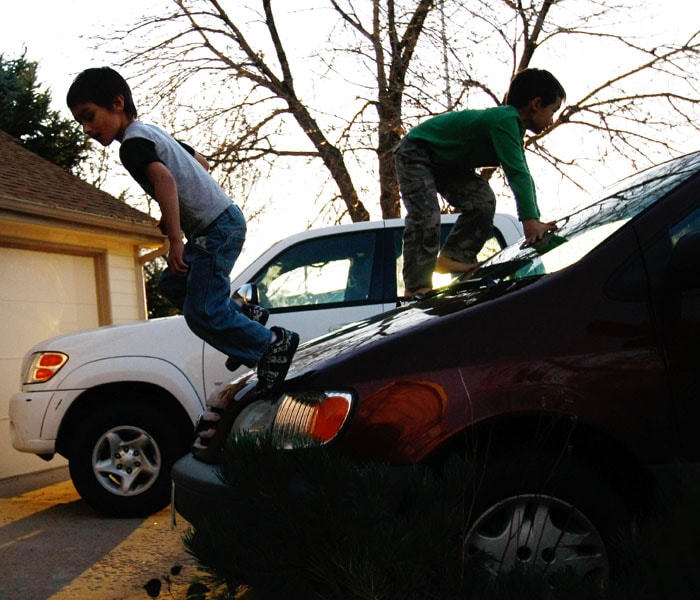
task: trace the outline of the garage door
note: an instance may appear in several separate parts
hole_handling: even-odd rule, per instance
[[[19,389],[19,377],[22,357],[31,346],[44,339],[64,333],[98,326],[98,314],[95,269],[95,258],[4,247],[0,248],[0,360],[0,447],[6,453],[9,445],[7,420],[9,397]],[[18,453],[12,459],[21,459],[22,455]]]

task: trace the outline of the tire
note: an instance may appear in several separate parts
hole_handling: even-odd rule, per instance
[[[136,401],[128,400],[99,405],[99,411],[85,416],[75,429],[75,439],[68,456],[71,479],[81,497],[96,510],[106,515],[117,517],[143,517],[163,509],[170,501],[170,470],[175,461],[187,451],[187,441],[180,438],[177,430],[163,413],[147,403],[145,398]]]
[[[477,557],[494,576],[514,569],[528,572],[551,583],[556,573],[564,568],[572,570],[580,578],[597,587],[607,580],[614,565],[614,557],[611,552],[613,542],[630,529],[633,518],[618,493],[591,468],[564,457],[535,454],[524,456],[520,448],[511,452],[512,459],[502,459],[490,462],[481,472],[481,478],[475,478],[472,498],[467,507],[469,515],[464,554],[470,559]]]

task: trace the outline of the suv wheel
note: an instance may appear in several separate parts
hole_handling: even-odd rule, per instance
[[[110,516],[125,517],[147,516],[164,508],[170,501],[170,472],[172,464],[186,451],[186,442],[178,438],[176,431],[170,426],[162,413],[148,404],[144,398],[141,402],[122,402],[115,404],[102,405],[98,413],[90,414],[81,421],[76,430],[76,438],[68,457],[71,478],[80,496],[95,509]]]

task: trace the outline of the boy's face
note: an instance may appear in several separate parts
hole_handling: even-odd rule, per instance
[[[111,144],[115,139],[121,142],[126,128],[131,120],[123,113],[123,101],[120,96],[115,99],[113,108],[109,109],[98,105],[93,102],[81,102],[70,109],[75,119],[81,126],[84,133],[104,146]]]
[[[526,123],[527,128],[537,135],[552,125],[555,113],[561,108],[563,98],[557,98],[552,104],[543,104],[542,99],[538,97],[532,100],[529,105],[529,119]]]

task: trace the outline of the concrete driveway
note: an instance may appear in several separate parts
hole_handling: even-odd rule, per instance
[[[169,508],[146,519],[111,519],[100,516],[81,500],[70,481],[61,481],[28,491],[18,489],[15,481],[10,485],[0,483],[0,599],[5,600],[138,600],[150,598],[143,586],[152,578],[161,579],[162,585],[161,598],[184,598],[189,585],[200,576],[194,561],[185,551],[181,538],[190,526],[180,518],[173,529]],[[181,564],[182,569],[179,575],[171,575],[171,568]],[[170,596],[165,578],[170,579]]]

